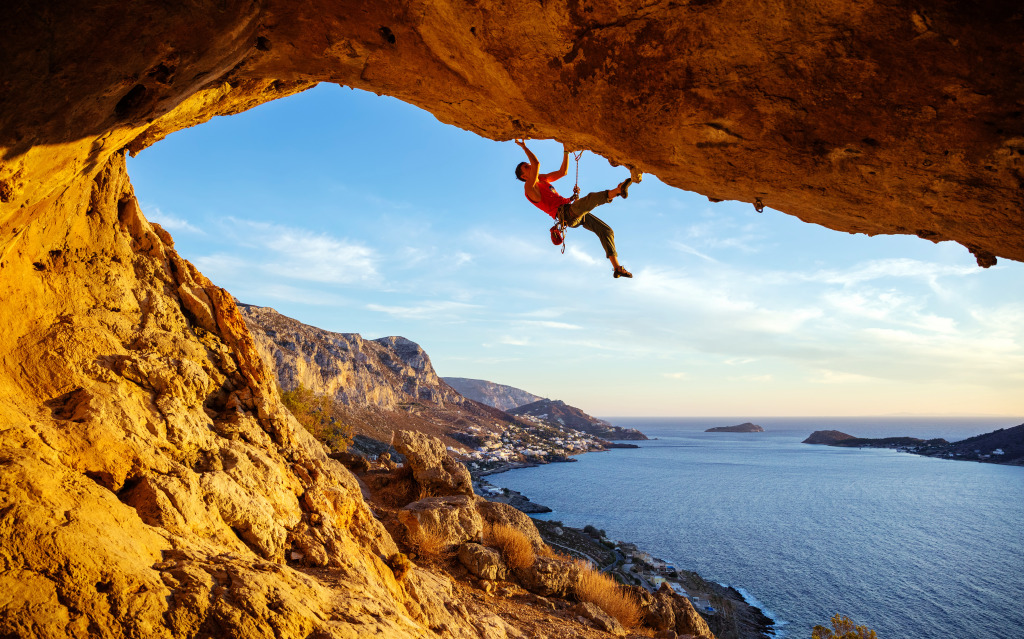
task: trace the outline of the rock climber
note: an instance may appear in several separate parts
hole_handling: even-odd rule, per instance
[[[516,178],[524,182],[524,192],[527,199],[554,219],[572,228],[582,226],[597,235],[613,267],[613,278],[631,278],[632,274],[619,264],[614,243],[614,233],[608,225],[590,212],[598,206],[610,202],[616,196],[627,198],[632,178],[627,178],[614,189],[594,192],[573,201],[558,194],[551,183],[566,176],[568,167],[568,158],[571,150],[563,144],[563,159],[560,167],[557,171],[545,174],[539,173],[540,165],[538,159],[527,147],[524,139],[516,139],[515,143],[523,149],[529,161],[518,164],[515,170]]]

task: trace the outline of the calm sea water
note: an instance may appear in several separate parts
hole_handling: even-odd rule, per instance
[[[547,516],[572,526],[595,525],[614,539],[635,542],[655,556],[737,589],[777,621],[777,637],[810,638],[811,628],[839,611],[877,631],[880,639],[1024,639],[1024,468],[934,459],[884,450],[843,449],[800,444],[815,429],[834,429],[865,437],[906,435],[956,440],[1024,422],[1004,419],[832,418],[827,419],[781,418],[754,420],[769,432],[757,434],[714,434],[701,432],[708,427],[738,424],[749,418],[611,419],[617,425],[638,428],[657,441],[640,442],[641,448],[586,454],[576,462],[513,471],[489,477],[493,484],[514,489],[555,510]]]

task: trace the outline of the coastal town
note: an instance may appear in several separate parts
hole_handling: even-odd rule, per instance
[[[571,455],[594,451],[600,451],[612,447],[611,443],[584,432],[554,424],[541,417],[520,416],[519,420],[526,423],[508,426],[500,433],[490,432],[472,425],[451,433],[450,437],[467,446],[470,450],[461,450],[449,446],[449,452],[463,460],[472,474],[481,475],[516,467],[546,463],[574,461]]]

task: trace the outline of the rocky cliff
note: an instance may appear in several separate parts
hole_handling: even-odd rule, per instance
[[[912,234],[932,241],[957,240],[987,266],[998,256],[1024,260],[1024,146],[1021,15],[1016,3],[818,2],[578,2],[564,3],[224,0],[57,3],[11,0],[0,23],[0,483],[3,524],[0,528],[0,634],[19,637],[168,636],[387,637],[500,637],[518,634],[471,597],[448,607],[456,591],[448,577],[397,563],[395,542],[370,513],[354,480],[281,409],[273,380],[234,301],[174,252],[170,236],[143,218],[124,172],[124,152],[137,152],[174,131],[330,81],[394,96],[427,109],[441,120],[495,139],[554,137],[713,198],[760,202],[810,222],[847,232]]]
[[[509,386],[483,380],[454,377],[446,377],[442,379],[463,396],[496,408],[506,411],[543,399],[526,391]]]
[[[0,489],[3,523],[0,527],[0,635],[18,637],[381,636],[419,638],[434,634],[428,628],[446,626],[445,636],[507,636],[501,622],[485,633],[474,625],[491,617],[483,610],[445,608],[453,584],[418,567],[397,576],[391,567],[399,548],[363,501],[356,481],[278,403],[275,385],[231,296],[211,283],[174,252],[169,235],[142,217],[118,154],[90,184],[74,184],[4,236],[0,276]]]
[[[239,308],[251,331],[262,359],[275,375],[282,388],[290,391],[301,384],[319,394],[328,394],[346,406],[371,407],[395,410],[399,404],[419,400],[428,400],[443,408],[447,404],[460,405],[465,399],[438,377],[427,354],[415,343],[402,337],[387,337],[368,341],[354,333],[336,333],[310,326],[281,314],[270,308],[241,304]]]

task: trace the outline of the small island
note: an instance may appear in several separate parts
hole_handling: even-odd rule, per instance
[[[820,445],[831,445],[837,442],[850,439],[855,439],[854,436],[835,430],[820,430],[814,432],[806,439],[801,443]]]
[[[720,432],[741,433],[764,432],[764,430],[761,426],[748,422],[734,426],[720,427],[716,427],[707,429],[703,432]]]

